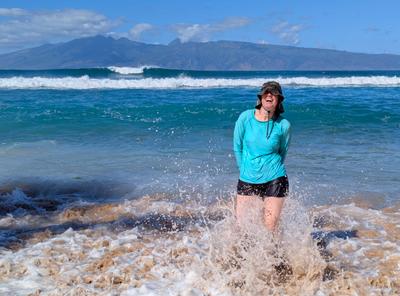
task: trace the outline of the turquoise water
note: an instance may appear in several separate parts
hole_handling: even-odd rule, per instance
[[[83,194],[88,190],[92,192],[92,182],[107,183],[110,190],[102,198],[118,199],[129,192],[135,196],[152,193],[168,192],[178,198],[194,198],[209,201],[234,193],[238,173],[232,151],[232,134],[235,121],[241,112],[254,106],[259,82],[273,78],[282,82],[285,96],[285,116],[293,125],[293,137],[287,160],[287,168],[291,185],[291,192],[302,196],[306,204],[325,204],[352,197],[378,198],[389,206],[400,197],[400,178],[398,172],[400,165],[400,127],[399,72],[198,72],[158,69],[142,69],[133,74],[123,74],[107,69],[82,69],[76,70],[22,71],[0,71],[0,184],[20,184],[35,183],[37,188],[72,182]],[[72,78],[77,79],[72,87],[59,87]],[[131,81],[140,84],[130,85]]]
[[[334,295],[398,295],[400,290],[399,274],[400,254],[399,238],[400,158],[400,72],[199,72],[150,68],[110,68],[101,69],[26,71],[0,71],[0,279],[0,294],[8,295],[47,294],[80,294],[162,295],[166,293],[173,295]],[[279,225],[284,243],[279,248],[294,271],[286,283],[275,279],[276,245],[262,224],[253,222],[247,230],[237,231],[232,200],[239,174],[232,149],[233,127],[240,113],[254,107],[259,86],[271,78],[282,83],[285,97],[285,117],[291,122],[293,135],[286,161],[291,193],[285,201]]]

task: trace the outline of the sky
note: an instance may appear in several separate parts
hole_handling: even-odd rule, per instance
[[[157,44],[167,44],[178,37],[183,42],[195,41],[200,42],[227,40],[305,47],[333,49],[366,53],[383,53],[400,54],[400,0],[394,0],[345,0],[332,1],[291,0],[249,0],[245,1],[219,0],[185,0],[99,0],[95,1],[83,0],[75,1],[33,0],[0,0],[0,53],[8,52],[37,46],[47,43],[65,42],[73,39],[101,34],[117,38],[124,37],[141,42]]]

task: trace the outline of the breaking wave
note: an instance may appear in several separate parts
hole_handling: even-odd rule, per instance
[[[108,69],[119,74],[127,75],[132,74],[143,74],[144,70],[147,69],[154,68],[158,68],[155,66],[150,66],[132,67],[123,67],[111,66],[106,68]]]
[[[18,77],[0,78],[0,88],[3,89],[155,89],[198,88],[249,87],[257,87],[267,80],[278,80],[281,84],[290,86],[311,87],[334,87],[365,86],[400,87],[400,77],[394,76],[362,76],[340,77],[321,77],[317,78],[301,77],[268,77],[245,79],[213,78],[200,79],[182,76],[181,77],[163,78],[123,79],[118,79],[102,78],[104,79],[93,78],[86,75],[79,77],[63,77],[59,78],[39,77]]]

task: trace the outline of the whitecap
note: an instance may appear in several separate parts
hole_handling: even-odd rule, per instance
[[[270,77],[243,79],[221,78],[197,78],[185,77],[163,78],[124,79],[94,78],[85,75],[80,77],[64,77],[60,78],[38,77],[22,77],[0,78],[0,89],[166,89],[189,88],[214,88],[237,87],[258,87],[267,80],[278,80],[282,85],[308,87],[333,87],[366,86],[395,87],[400,87],[400,77],[394,76],[362,76],[340,77],[322,77],[318,78],[300,77]]]
[[[119,74],[127,75],[132,74],[142,74],[144,71],[144,69],[155,68],[157,68],[157,66],[150,66],[132,67],[125,67],[111,66],[106,68],[108,69]]]

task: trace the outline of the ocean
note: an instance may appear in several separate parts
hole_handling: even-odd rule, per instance
[[[121,67],[50,70],[0,70],[0,295],[65,295],[396,295],[400,294],[400,173],[400,71],[241,71],[229,72],[172,70],[149,66],[140,68]],[[274,238],[259,225],[253,225],[244,232],[237,230],[233,215],[233,200],[239,175],[232,149],[233,127],[240,113],[255,106],[257,93],[262,82],[276,80],[283,86],[285,114],[292,126],[292,139],[286,161],[290,190],[281,219],[282,243],[278,249],[290,264],[292,271],[283,278],[276,275],[274,268],[276,259]]]

